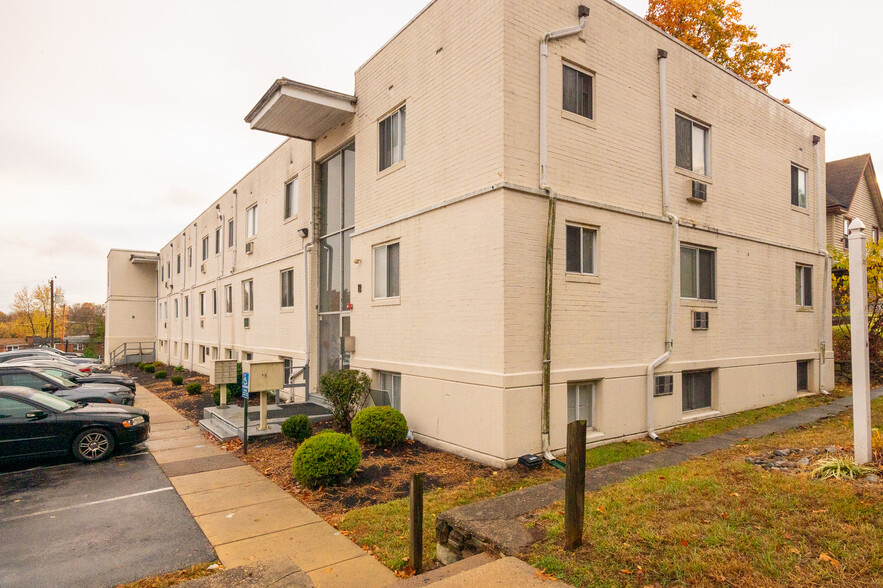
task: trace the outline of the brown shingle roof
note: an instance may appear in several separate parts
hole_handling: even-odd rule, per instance
[[[845,209],[850,207],[853,197],[870,159],[870,153],[826,163],[826,170],[827,206],[839,206]]]

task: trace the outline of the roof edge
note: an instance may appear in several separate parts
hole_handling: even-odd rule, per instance
[[[348,101],[355,104],[356,98],[350,95],[307,84],[283,77],[277,79],[245,117],[244,121],[250,125],[256,116],[273,97],[277,93],[285,87],[292,87],[296,89],[316,94],[330,98]]]

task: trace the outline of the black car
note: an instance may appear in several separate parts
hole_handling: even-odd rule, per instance
[[[143,409],[117,405],[76,403],[60,397],[23,387],[10,387],[0,386],[0,461],[36,457],[62,456],[71,453],[80,461],[93,462],[101,460],[111,455],[115,448],[144,442],[149,436],[149,413]]]
[[[125,375],[115,374],[93,373],[89,374],[76,371],[76,368],[54,360],[38,360],[20,360],[13,362],[7,362],[4,366],[15,366],[30,367],[51,375],[69,380],[76,384],[96,383],[101,384],[111,384],[125,386],[134,394],[136,390],[136,385],[133,379]]]
[[[36,390],[50,393],[65,398],[74,402],[123,404],[130,406],[134,404],[134,395],[126,386],[111,384],[77,384],[71,381],[45,373],[36,368],[20,366],[7,366],[0,364],[0,386],[22,386]]]

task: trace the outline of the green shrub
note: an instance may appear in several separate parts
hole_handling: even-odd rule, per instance
[[[170,379],[173,384],[177,386],[182,384],[183,382],[183,376],[177,375],[173,375]]]
[[[352,422],[352,434],[359,441],[381,447],[391,447],[399,445],[405,441],[408,431],[407,421],[401,412],[389,406],[376,406],[363,409],[357,413]]]
[[[179,365],[173,368],[173,371],[178,372],[182,372],[183,370],[183,366]]]
[[[160,368],[166,365],[161,361],[157,361],[159,360],[155,361],[151,364],[156,368]]]
[[[189,382],[185,387],[187,394],[192,395],[199,395],[202,391],[202,382]]]
[[[164,371],[156,371],[154,375],[155,379],[161,379],[166,377],[168,372]]]
[[[354,414],[357,408],[363,404],[369,392],[371,381],[367,374],[358,370],[349,369],[326,372],[320,377],[319,386],[320,392],[332,405],[332,417],[342,428],[349,429]]]
[[[144,371],[148,373],[154,373],[156,368],[153,364],[145,364],[143,368]]]
[[[313,432],[311,423],[309,419],[306,415],[300,414],[291,417],[284,421],[281,426],[281,432],[286,437],[301,442],[310,437]]]
[[[212,393],[212,397],[215,405],[218,406],[220,405],[220,395],[221,391],[219,387],[215,387]],[[229,396],[228,394],[228,398],[229,400]]]
[[[349,435],[332,432],[325,432],[305,440],[299,447],[293,456],[292,465],[292,474],[302,485],[313,488],[338,485],[352,477],[361,460],[361,451],[357,442]]]
[[[137,369],[142,370],[143,370],[145,364],[142,362],[138,362],[136,365]]]

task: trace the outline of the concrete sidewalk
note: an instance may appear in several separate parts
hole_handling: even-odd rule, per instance
[[[138,386],[135,405],[150,411],[151,435],[146,444],[216,551],[223,565],[228,568],[270,560],[288,559],[307,575],[315,586],[353,587],[368,588],[385,586],[396,581],[394,573],[337,531],[307,507],[245,463],[219,448],[206,438],[199,428],[145,388]]]

